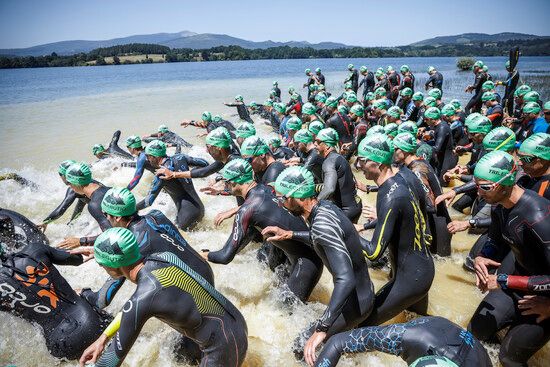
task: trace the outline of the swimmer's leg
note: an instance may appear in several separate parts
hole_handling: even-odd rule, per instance
[[[499,289],[488,293],[477,308],[468,326],[468,330],[480,341],[494,341],[497,332],[513,322],[516,317],[515,305],[512,296]]]
[[[550,340],[550,320],[546,320],[539,324],[534,316],[519,316],[521,321],[514,323],[510,328],[504,339],[502,341],[499,354],[499,359],[504,367],[528,367],[527,361],[541,348]]]

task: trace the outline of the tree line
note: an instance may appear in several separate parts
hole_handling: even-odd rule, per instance
[[[472,56],[500,56],[507,55],[509,50],[514,47],[519,46],[523,56],[550,56],[550,38],[531,40],[512,40],[504,42],[480,42],[464,45],[381,47],[357,47],[317,50],[310,47],[303,48],[284,46],[262,49],[246,49],[239,46],[220,46],[202,50],[188,49],[172,49],[166,46],[154,44],[141,44],[135,43],[95,49],[87,53],[80,53],[66,56],[62,56],[55,53],[45,56],[10,57],[6,56],[0,56],[0,68],[24,68],[97,65],[106,65],[105,57],[113,57],[113,64],[152,63],[148,55],[157,54],[164,55],[158,62],[183,62],[206,61],[243,60],[321,58],[370,58],[393,57],[449,57]],[[123,63],[120,58],[132,55],[147,55],[143,59],[134,61],[126,59]]]

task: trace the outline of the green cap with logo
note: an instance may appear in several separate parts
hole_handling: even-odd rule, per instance
[[[259,156],[269,152],[269,148],[266,142],[261,138],[257,136],[252,136],[245,139],[242,144],[240,150],[242,156]]]
[[[311,132],[309,130],[305,129],[300,129],[295,133],[294,138],[293,136],[294,141],[299,142],[306,144],[313,142],[313,136]]]
[[[402,116],[400,115],[404,112],[397,106],[393,106],[389,108],[387,112],[387,115],[391,116],[391,117],[399,119]]]
[[[455,363],[446,357],[432,355],[426,356],[419,358],[412,363],[409,367],[460,367]]]
[[[365,96],[365,100],[368,101],[374,100],[375,98],[375,96],[373,92],[368,92]]]
[[[517,171],[514,159],[511,155],[503,151],[492,151],[483,156],[477,163],[474,172],[474,176],[479,179],[486,180],[506,186],[513,186],[515,183],[515,179]]]
[[[384,130],[385,134],[389,136],[395,137],[398,133],[398,125],[395,123],[390,123],[386,125],[385,124]]]
[[[433,88],[428,91],[428,95],[433,98],[437,100],[441,98],[442,94],[441,90],[437,88]]]
[[[353,92],[349,92],[346,97],[346,101],[352,103],[356,103],[357,101],[357,95]]]
[[[401,96],[412,96],[413,94],[413,92],[411,88],[407,87],[403,89],[402,89],[400,93]]]
[[[387,104],[386,100],[377,100],[374,104],[374,108],[382,110],[387,110],[388,108],[388,102]]]
[[[525,102],[538,102],[540,99],[540,95],[538,92],[534,91],[530,91],[524,95],[523,100]]]
[[[495,85],[493,81],[489,80],[482,84],[482,92],[491,91],[495,89]]]
[[[302,113],[306,115],[311,115],[315,114],[317,109],[316,108],[312,103],[306,102],[302,107]]]
[[[266,143],[271,146],[275,149],[280,147],[282,142],[281,143],[281,138],[278,136],[271,136],[266,139]]]
[[[325,103],[326,106],[336,108],[338,104],[338,100],[334,97],[330,96],[332,97],[328,97]]]
[[[319,102],[324,104],[326,102],[327,98],[326,94],[324,93],[318,93],[315,97],[315,101]]]
[[[406,73],[406,72],[410,71],[410,69],[408,65],[402,65],[400,69],[400,70],[402,73]]]
[[[363,106],[359,104],[356,104],[352,106],[350,110],[350,113],[352,113],[357,116],[363,117],[364,115],[364,110]]]
[[[349,110],[347,106],[343,105],[339,105],[337,108],[339,113],[346,115],[344,114],[348,114]]]
[[[235,97],[235,101],[239,102],[243,102],[243,100],[244,100],[242,95],[236,95]]]
[[[145,149],[145,154],[148,155],[156,157],[165,157],[166,155],[166,150],[167,148],[165,143],[159,140],[154,140],[147,144],[147,145]]]
[[[294,116],[287,120],[286,124],[286,128],[289,130],[300,130],[302,127],[303,122],[302,121],[300,118]]]
[[[495,93],[491,91],[487,91],[483,93],[482,97],[482,101],[484,102],[496,100],[497,98]]]
[[[231,144],[231,137],[229,131],[224,127],[219,127],[209,132],[206,138],[206,144],[220,148],[229,148]]]
[[[416,138],[418,131],[418,127],[415,122],[411,121],[405,121],[398,126],[398,133],[407,132],[415,136]]]
[[[276,112],[280,113],[284,113],[286,112],[286,108],[285,104],[284,104],[280,102],[276,102],[278,103],[274,103],[273,106],[276,111]]]
[[[484,63],[480,60],[477,61],[473,64],[472,69],[477,68],[482,68],[484,67]]]
[[[309,124],[308,129],[312,134],[317,135],[319,132],[320,131],[325,128],[325,126],[321,121],[317,120],[315,120]]]
[[[101,208],[103,212],[113,216],[120,217],[130,216],[136,213],[136,200],[134,195],[126,188],[117,188],[115,187],[108,190],[105,194],[101,203]]]
[[[213,118],[213,122],[218,123],[222,121],[222,117],[219,115],[215,115]]]
[[[437,102],[436,99],[430,96],[429,96],[424,99],[424,105],[428,107],[435,107],[437,106]]]
[[[398,148],[408,153],[415,153],[417,149],[418,145],[417,141],[415,136],[408,132],[401,132],[394,137],[393,142],[394,147]]]
[[[459,100],[458,99],[454,99],[449,102],[449,103],[453,105],[454,106],[456,110],[461,110],[462,108],[462,106]]]
[[[134,149],[138,148],[142,148],[142,141],[140,137],[135,135],[131,135],[133,136],[129,136],[126,140],[126,146],[129,148],[134,148]]]
[[[478,133],[484,134],[488,134],[491,131],[492,127],[492,123],[489,118],[486,117],[486,116],[480,115],[476,118],[471,120],[467,126],[469,132],[473,134]]]
[[[140,253],[138,244],[136,238],[132,232],[126,228],[117,227],[108,229],[100,235],[97,238],[94,243],[94,258],[99,265],[111,268],[118,268],[132,265],[139,261],[142,257]]]
[[[506,127],[501,126],[491,130],[485,137],[483,140],[483,144],[484,148],[488,151],[498,150],[499,151],[510,151],[515,148],[516,141],[516,137],[514,132],[510,129]]]
[[[201,119],[206,122],[211,122],[212,120],[212,116],[210,112],[208,111],[204,111],[201,116]]]
[[[422,101],[424,100],[424,96],[422,92],[415,92],[412,96],[412,100],[415,101]]]
[[[237,127],[235,131],[235,135],[236,137],[247,138],[256,134],[256,131],[255,126],[248,122],[244,122],[237,126]]]
[[[375,125],[368,129],[366,135],[368,136],[372,134],[385,134],[385,130],[383,126],[379,125]]]
[[[544,133],[536,133],[525,139],[519,148],[519,152],[524,154],[531,155],[535,156],[547,161],[550,161],[550,134]]]
[[[168,127],[167,126],[163,124],[164,125],[160,125],[157,130],[160,133],[168,133],[169,131]]]
[[[368,70],[366,66],[361,66],[359,70],[361,73],[367,72]]]
[[[550,110],[550,101],[548,101],[544,103],[543,108],[545,110]]]
[[[316,134],[316,139],[317,139],[329,146],[334,147],[338,144],[339,138],[339,136],[336,130],[332,128],[325,128],[321,130]]]
[[[517,97],[522,97],[526,94],[532,90],[531,87],[525,84],[518,86],[514,93],[514,96]]]
[[[60,163],[58,167],[58,171],[59,175],[64,176],[65,176],[67,170],[70,165],[77,163],[75,160],[65,160]]]
[[[92,151],[93,155],[96,155],[106,151],[105,147],[101,144],[96,144],[92,147]]]
[[[522,109],[523,113],[531,114],[531,113],[535,114],[539,114],[541,110],[541,108],[539,104],[535,102],[527,102],[523,107]]]
[[[430,65],[427,69],[427,73],[431,74],[432,72],[436,71],[435,67],[431,66]]]
[[[436,107],[430,107],[425,111],[424,116],[425,118],[435,120],[439,119],[441,117],[441,113],[439,109]]]
[[[86,186],[92,182],[92,174],[89,166],[82,162],[78,162],[69,166],[66,170],[65,177],[68,182],[76,186]]]
[[[272,107],[273,105],[273,101],[271,100],[268,100],[264,101],[263,105],[266,107]]]
[[[382,97],[386,96],[387,92],[385,88],[384,87],[380,87],[376,89],[374,93],[375,93],[375,97]]]
[[[297,198],[301,199],[315,196],[315,184],[313,175],[310,171],[303,167],[297,166],[287,168],[280,173],[275,182],[275,190],[279,193],[287,197]]]
[[[393,157],[394,150],[392,142],[387,135],[375,133],[375,134],[368,135],[363,139],[359,145],[358,150],[358,156],[378,163],[387,165],[391,165]]]
[[[444,106],[441,110],[441,115],[443,115],[449,117],[456,115],[456,111],[455,107],[451,104],[450,103],[445,105]]]
[[[248,183],[253,181],[253,170],[251,164],[246,160],[241,158],[237,158],[230,161],[225,165],[221,173],[224,180],[235,183],[240,184]]]

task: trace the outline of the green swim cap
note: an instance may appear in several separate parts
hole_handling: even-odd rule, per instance
[[[400,70],[402,73],[406,73],[406,72],[410,71],[410,69],[408,65],[402,65],[400,69]]]
[[[490,91],[485,91],[482,96],[482,100],[483,102],[496,100],[496,94]]]
[[[407,132],[415,136],[416,138],[418,131],[418,127],[415,122],[411,121],[405,121],[398,126],[398,133]]]
[[[394,147],[398,148],[408,153],[415,153],[417,149],[418,145],[417,141],[415,136],[408,132],[403,132],[398,134],[394,137],[393,142]]]
[[[359,70],[360,70],[361,73],[367,72],[368,70],[366,66],[361,66]]]
[[[429,96],[424,99],[424,105],[428,107],[435,107],[437,106],[437,102],[436,99],[430,96]]]
[[[357,101],[357,96],[354,92],[350,92],[350,94],[349,92],[346,98],[346,101],[353,103],[356,103]]]
[[[244,101],[242,100],[244,100],[242,95],[239,95],[235,96],[235,101],[242,102]]]
[[[385,134],[385,130],[383,126],[379,125],[375,125],[373,126],[367,130],[366,136],[368,136],[374,134]]]
[[[325,85],[323,84],[319,84],[318,86],[318,90],[320,91],[324,91],[325,89]]]
[[[449,117],[456,115],[456,111],[455,107],[451,104],[450,103],[445,105],[444,106],[441,110],[441,115],[443,115]]]
[[[387,110],[388,109],[388,105],[386,101],[384,100],[378,100],[374,105],[375,108],[383,110]]]
[[[339,136],[336,130],[332,128],[325,128],[321,130],[316,134],[316,139],[317,139],[329,146],[334,147],[338,144],[339,138]]]
[[[462,107],[460,101],[458,99],[454,99],[449,102],[449,103],[453,105],[454,106],[456,110],[458,110],[462,109]]]
[[[416,151],[416,156],[420,157],[428,162],[432,159],[433,153],[433,149],[430,145],[425,143],[420,143]]]
[[[167,126],[165,125],[161,125],[159,126],[157,131],[160,133],[165,133],[169,132],[169,130]]]
[[[101,208],[103,212],[113,216],[119,217],[123,217],[133,215],[136,211],[136,200],[134,195],[126,188],[111,188],[106,192],[104,197],[101,203]]]
[[[495,89],[495,85],[493,81],[488,80],[482,84],[482,92],[491,91]]]
[[[67,181],[71,184],[78,186],[86,186],[92,182],[92,174],[90,168],[87,164],[81,162],[79,163],[75,163],[69,166],[66,170],[65,177]]]
[[[339,105],[337,108],[340,113],[345,115],[348,114],[349,110],[347,106],[343,105]]]
[[[476,61],[472,67],[472,69],[477,68],[475,67],[482,68],[484,67],[484,63],[480,60],[477,60],[479,61]]]
[[[540,106],[538,103],[534,102],[529,102],[525,104],[522,109],[523,113],[526,113],[531,114],[529,113],[539,114],[541,110]]]
[[[398,133],[398,125],[395,123],[388,123],[384,128],[384,130],[385,134],[391,136],[395,137]]]
[[[224,127],[219,127],[209,132],[206,138],[206,145],[209,145],[221,148],[229,148],[231,144],[231,137],[228,130]]]
[[[261,138],[257,136],[252,136],[245,139],[242,144],[240,150],[242,156],[259,156],[268,152],[269,152],[269,148],[266,142]]]
[[[291,118],[287,120],[286,125],[287,129],[290,130],[300,130],[302,127],[303,122],[302,121],[300,118],[296,117],[291,117]]]
[[[159,140],[154,140],[147,144],[147,145],[145,149],[145,154],[148,155],[156,157],[165,157],[166,155],[166,150],[167,148],[165,143]]]
[[[384,72],[383,71],[378,69],[377,71],[376,69],[375,75],[376,77],[380,77],[384,75]]]
[[[126,228],[117,227],[108,229],[100,235],[99,235],[94,244],[94,256],[97,263],[102,266],[113,268],[118,268],[128,266],[137,262],[142,258],[136,238],[132,232]]]
[[[523,100],[525,102],[536,102],[538,105],[538,101],[540,100],[540,95],[538,92],[534,91],[530,91],[524,95]]]
[[[550,134],[544,133],[536,133],[525,139],[519,148],[519,152],[526,154],[533,155],[540,158],[544,160],[550,161]]]
[[[460,367],[451,360],[445,357],[437,356],[426,356],[419,358],[408,367]]]
[[[391,165],[393,158],[394,148],[391,140],[384,134],[380,134],[376,133],[376,134],[367,135],[360,143],[358,149],[358,157],[366,158],[375,162],[387,165]]]
[[[133,136],[129,136],[126,140],[126,146],[129,148],[142,148],[142,141],[140,137],[135,135],[131,135]]]
[[[368,101],[374,100],[375,96],[373,92],[368,92],[365,96],[365,100]]]
[[[201,118],[203,121],[210,122],[212,121],[212,116],[210,112],[208,111],[204,111],[202,114]]]
[[[278,84],[278,81],[273,81],[272,85],[275,86],[279,85]]]
[[[429,73],[429,74],[437,70],[434,68],[436,67],[430,66],[427,68],[427,73]]]
[[[387,115],[388,115],[394,118],[400,118],[403,111],[397,106],[391,106],[387,111]]]
[[[224,180],[240,184],[248,183],[253,181],[253,170],[251,164],[245,159],[238,158],[230,161],[225,165],[221,173]]]
[[[491,151],[479,159],[474,170],[474,176],[479,179],[487,180],[495,183],[497,182],[504,186],[512,186],[515,184],[516,170],[516,166],[513,157],[509,154],[503,151]]]
[[[322,93],[318,93],[315,97],[315,101],[322,103],[325,103],[327,99],[327,98],[326,94]]]
[[[222,117],[219,115],[215,115],[213,118],[213,122],[218,123],[222,121]]]
[[[502,151],[511,151],[515,147],[516,141],[516,137],[514,132],[510,129],[506,127],[497,127],[488,133],[483,140],[483,145],[486,150],[489,151],[497,150]]]
[[[481,115],[471,121],[467,126],[469,132],[473,134],[478,133],[484,134],[488,134],[491,131],[492,127],[492,123],[488,117],[484,116]]]
[[[292,101],[293,100],[299,100],[300,97],[298,93],[292,93],[290,97]]]
[[[348,70],[352,70],[354,66],[354,65],[350,63],[349,65],[348,63]]]
[[[258,106],[256,102],[255,101],[251,101],[248,105],[248,107],[255,108],[259,107]]]
[[[441,98],[442,94],[441,90],[437,88],[433,88],[428,91],[428,95],[433,98],[437,100]]]
[[[328,97],[325,103],[325,104],[327,107],[331,107],[336,108],[338,104],[338,100],[336,98],[331,96],[332,97]]]
[[[321,121],[317,120],[315,120],[309,124],[308,129],[312,134],[317,135],[319,132],[320,131],[325,128],[325,126]]]
[[[273,106],[276,111],[280,113],[285,113],[286,111],[286,107],[284,103],[278,102],[279,103],[274,103]]]
[[[256,134],[256,130],[253,124],[246,122],[244,122],[237,126],[237,127],[235,131],[235,135],[236,137],[247,138]]]
[[[295,142],[301,142],[305,144],[307,144],[313,142],[313,136],[311,132],[309,130],[305,129],[299,129],[295,134],[293,138]]]
[[[320,73],[321,72],[321,68],[317,67],[315,70],[316,73]]]
[[[550,101],[546,101],[548,102],[545,102],[543,106],[544,110],[550,110]]]
[[[390,65],[389,65],[386,70],[389,72],[389,71],[393,71],[394,70],[392,66]]]
[[[351,107],[350,112],[357,116],[363,117],[364,115],[364,108],[360,104],[356,104]]]
[[[441,113],[439,109],[436,107],[430,107],[425,111],[424,116],[425,118],[430,119],[436,120],[440,118],[441,117]]]
[[[306,75],[310,73],[311,71],[311,69],[307,68],[306,67],[305,72]]]
[[[345,83],[344,84],[344,89],[350,89],[352,88],[352,84],[351,82],[347,82]]]
[[[516,97],[521,97],[532,90],[528,85],[524,84],[520,86],[515,90],[514,95]]]
[[[272,146],[275,149],[280,147],[282,142],[279,136],[270,136],[266,141],[267,144]]]
[[[96,155],[100,153],[105,152],[106,149],[105,148],[102,144],[96,144],[92,147],[92,151],[93,155]]]
[[[508,69],[510,68],[510,61],[506,61],[505,64],[505,68]]]
[[[308,115],[312,115],[316,113],[316,107],[312,104],[308,102],[302,106],[302,113]]]
[[[412,100],[415,101],[422,101],[424,100],[424,96],[422,92],[415,92],[412,97]]]
[[[65,176],[67,170],[70,165],[77,163],[75,160],[65,160],[60,163],[58,167],[58,171],[59,175],[64,176]]]
[[[489,69],[487,65],[484,65],[482,68],[484,72],[487,72]]]
[[[379,96],[381,97],[386,96],[387,92],[385,88],[384,87],[380,87],[376,89],[374,93],[375,93],[375,96]]]
[[[310,171],[303,167],[297,166],[287,168],[280,173],[275,182],[275,190],[279,193],[287,197],[298,198],[309,198],[315,196],[315,184],[313,175]]]
[[[273,105],[273,101],[271,100],[267,100],[262,104],[266,107],[272,107]]]
[[[292,86],[291,85],[288,89],[288,93],[291,94],[293,94],[295,92],[295,88]]]
[[[407,87],[403,89],[402,89],[400,93],[401,96],[412,96],[413,94],[413,92],[411,88]]]
[[[473,112],[468,115],[465,120],[465,126],[468,127],[473,121],[478,119],[479,118],[484,116],[477,112]]]

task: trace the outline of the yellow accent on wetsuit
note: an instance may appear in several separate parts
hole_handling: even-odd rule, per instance
[[[151,271],[151,272],[157,279],[164,288],[175,286],[188,293],[192,296],[198,309],[201,314],[211,314],[224,315],[224,307],[217,301],[194,279],[184,271],[175,266],[171,266],[169,267],[163,268]]]
[[[122,316],[122,312],[119,312],[112,321],[107,327],[103,333],[104,334],[109,338],[112,338],[116,333],[119,330]]]
[[[370,260],[377,258],[382,248],[382,241],[385,228],[387,222],[392,211],[392,209],[389,209],[388,213],[387,213],[383,223],[381,231],[378,237],[378,241],[377,244],[376,249],[372,255],[370,255],[365,252],[365,256]]]

